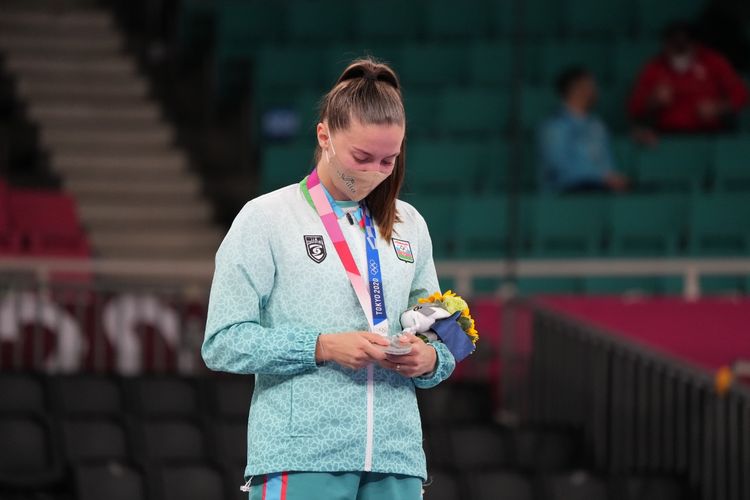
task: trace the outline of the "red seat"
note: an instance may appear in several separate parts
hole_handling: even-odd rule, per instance
[[[22,248],[20,235],[14,230],[11,224],[10,214],[9,191],[9,185],[2,179],[0,179],[0,255],[17,255],[22,253]]]
[[[38,256],[90,257],[90,249],[86,236],[79,222],[74,199],[68,195],[47,190],[33,189],[17,189],[9,191],[10,212],[11,224],[28,242],[28,254]]]

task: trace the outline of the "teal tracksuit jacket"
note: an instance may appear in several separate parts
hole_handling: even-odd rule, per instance
[[[415,388],[431,388],[447,378],[455,367],[455,359],[441,342],[433,343],[439,359],[434,373],[412,379],[374,365],[373,369],[350,370],[333,362],[315,363],[316,338],[322,333],[368,330],[367,321],[336,252],[315,209],[309,204],[300,185],[292,185],[249,201],[240,211],[216,253],[215,268],[210,294],[206,329],[201,355],[210,370],[255,375],[256,381],[248,418],[247,462],[243,479],[260,474],[287,471],[369,471],[427,477]],[[411,205],[398,201],[397,209],[402,221],[394,226],[394,243],[378,238],[386,306],[391,334],[400,331],[399,315],[418,300],[439,290],[432,255],[431,243],[425,221]],[[363,276],[365,257],[365,232],[342,217],[338,221]],[[322,241],[325,252],[311,248]]]

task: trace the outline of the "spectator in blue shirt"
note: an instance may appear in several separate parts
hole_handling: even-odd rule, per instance
[[[628,179],[617,172],[611,149],[609,137],[606,127],[600,119],[591,113],[597,98],[597,89],[594,77],[586,68],[576,66],[564,70],[557,79],[556,85],[561,101],[559,109],[543,122],[538,132],[538,150],[540,185],[545,192],[564,193],[590,191],[625,191],[628,186]]]

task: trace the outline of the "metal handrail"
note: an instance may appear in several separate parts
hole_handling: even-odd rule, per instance
[[[750,258],[594,258],[540,259],[526,258],[512,264],[502,260],[440,260],[435,263],[440,277],[455,279],[457,288],[464,294],[472,295],[473,287],[472,280],[476,277],[505,279],[510,276],[525,277],[595,277],[640,275],[645,276],[681,276],[684,282],[683,295],[688,299],[694,299],[700,296],[700,275],[717,275],[750,274]],[[143,276],[205,283],[210,282],[214,267],[214,260],[160,260],[31,258],[27,257],[9,258],[0,258],[0,271],[22,271],[32,273],[42,282],[47,282],[52,272],[90,272],[101,276],[122,277]]]
[[[503,417],[532,421],[545,425],[560,425],[575,428],[585,436],[585,453],[597,469],[616,475],[662,473],[680,478],[691,498],[706,500],[728,500],[742,497],[750,488],[750,440],[750,387],[727,376],[728,366],[722,367],[716,372],[654,348],[645,343],[587,322],[532,299],[517,298],[507,302],[503,312],[504,326],[513,326],[503,331],[501,354]],[[524,319],[506,323],[506,317]]]
[[[549,318],[575,330],[577,335],[599,342],[607,343],[612,347],[634,355],[647,362],[660,364],[666,369],[686,377],[690,377],[697,383],[712,387],[715,382],[715,373],[669,353],[665,351],[659,351],[645,343],[624,335],[613,330],[591,324],[582,319],[565,312],[557,310],[552,310],[546,305],[532,299],[519,299],[517,301],[526,303],[535,314]],[[750,401],[750,387],[738,384],[734,384],[729,390],[735,392]]]

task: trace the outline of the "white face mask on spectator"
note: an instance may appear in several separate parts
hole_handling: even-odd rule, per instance
[[[674,55],[670,57],[670,64],[674,71],[679,73],[683,73],[687,72],[690,68],[692,64],[693,60],[692,55],[688,53],[683,53],[685,54]]]

